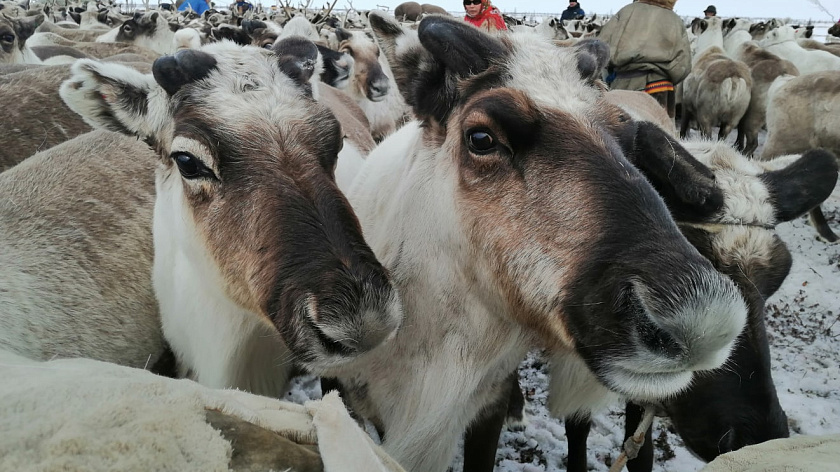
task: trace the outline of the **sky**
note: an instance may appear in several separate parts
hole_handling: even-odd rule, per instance
[[[822,11],[809,0],[729,0],[725,2],[718,0],[677,0],[674,11],[681,16],[702,16],[705,9],[710,3],[716,5],[719,16],[729,17],[733,16],[766,18],[773,17],[805,20],[826,21],[837,20],[840,15],[840,0],[818,0],[830,11],[830,15]],[[559,13],[569,5],[565,0],[492,0],[494,5],[504,12],[533,13]],[[632,0],[581,0],[581,6],[588,13],[615,13],[623,6],[629,4]],[[357,9],[370,9],[386,5],[392,9],[400,4],[403,0],[352,0],[353,7]],[[417,0],[421,3],[433,3],[451,11],[459,11],[463,9],[462,0]],[[338,0],[335,8],[346,8],[349,4],[344,0]],[[318,4],[318,0],[312,2]]]

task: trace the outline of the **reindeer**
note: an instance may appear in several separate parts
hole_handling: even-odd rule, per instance
[[[7,170],[34,154],[91,131],[91,127],[77,114],[67,107],[59,95],[58,89],[62,82],[70,76],[70,65],[58,65],[54,66],[35,66],[35,68],[6,75],[0,83],[0,103],[4,103],[4,113],[0,115],[0,127],[3,131],[0,135],[0,172]],[[130,65],[143,73],[151,72],[151,66],[143,63]]]
[[[174,32],[164,17],[158,12],[143,14],[135,13],[134,17],[124,22],[119,26],[96,38],[96,42],[111,42],[128,43],[146,48],[161,54],[173,53],[175,49],[175,41]]]
[[[49,360],[55,357],[84,357],[167,373],[164,339],[151,279],[152,257],[152,213],[154,202],[154,153],[141,141],[99,129],[37,154],[0,175],[0,304],[0,347],[35,360]]]
[[[394,132],[406,119],[408,112],[406,105],[396,86],[387,59],[381,56],[380,50],[370,33],[337,29],[336,34],[340,42],[338,52],[351,55],[353,71],[343,90],[354,99],[364,111],[370,123],[372,135],[377,142]],[[334,84],[339,88],[341,83]]]
[[[686,388],[697,371],[715,368],[725,360],[746,318],[746,308],[733,283],[721,275],[684,239],[655,190],[629,162],[613,136],[638,137],[639,152],[661,155],[664,167],[668,158],[659,147],[644,144],[649,135],[638,134],[633,122],[622,115],[603,111],[600,86],[595,83],[609,56],[602,42],[583,41],[573,48],[559,48],[538,35],[491,36],[457,20],[434,15],[422,20],[417,31],[404,29],[393,19],[373,10],[368,19],[393,68],[399,88],[420,121],[409,123],[381,143],[368,157],[349,194],[371,247],[392,275],[403,299],[403,329],[374,356],[337,376],[349,405],[384,433],[383,448],[409,471],[442,472],[450,464],[459,435],[509,386],[508,377],[528,350],[536,346],[578,357],[610,389],[636,399],[661,399]],[[702,206],[707,203],[706,183],[675,182],[673,191]],[[693,168],[675,168],[674,177]]]
[[[748,41],[739,46],[736,53],[736,58],[747,65],[750,69],[752,84],[750,102],[748,107],[738,126],[736,145],[748,156],[752,156],[758,146],[758,137],[761,130],[766,124],[766,117],[768,101],[768,93],[771,86],[779,77],[799,75],[799,71],[793,63],[778,56],[762,48],[755,41]]]
[[[689,388],[660,403],[662,412],[670,417],[676,431],[690,450],[706,461],[742,447],[789,436],[787,418],[780,405],[771,374],[770,355],[764,320],[764,301],[780,287],[790,270],[792,259],[787,247],[775,232],[775,225],[798,217],[819,204],[831,194],[837,179],[837,165],[833,153],[817,150],[764,162],[750,160],[724,143],[700,140],[671,142],[676,150],[675,159],[682,159],[715,177],[715,183],[724,199],[724,206],[717,211],[704,210],[662,193],[683,234],[720,272],[734,281],[747,303],[748,321],[725,368],[697,376]],[[568,472],[587,471],[586,440],[590,427],[590,413],[617,398],[588,373],[579,361],[555,357],[551,359],[549,408],[553,415],[564,418],[569,447]],[[652,428],[648,427],[639,457],[627,463],[632,472],[652,470],[653,460]],[[625,429],[627,438],[636,430],[642,415],[639,406],[627,403]],[[654,186],[658,186],[658,178],[652,177]]]
[[[34,17],[24,18],[10,18],[0,12],[0,64],[38,64],[42,62],[26,44],[27,40],[35,33],[35,29],[44,21],[44,15],[39,15]]]
[[[139,138],[154,149],[157,160],[153,222],[154,259],[151,280],[159,303],[163,332],[179,363],[179,372],[211,387],[235,387],[270,396],[282,395],[289,375],[291,356],[305,368],[320,374],[336,373],[394,336],[401,321],[400,300],[387,274],[363,239],[357,219],[331,177],[342,140],[335,116],[312,98],[311,80],[317,52],[314,44],[283,50],[282,56],[263,49],[219,43],[157,59],[150,77],[120,65],[82,60],[73,65],[73,75],[61,85],[61,98],[90,124]],[[101,155],[103,163],[117,156]]]
[[[693,59],[692,70],[683,82],[682,111],[680,134],[683,138],[687,136],[691,123],[695,120],[703,137],[712,138],[712,127],[719,126],[718,140],[725,140],[729,133],[738,126],[750,103],[752,80],[749,68],[742,62],[730,59],[723,50],[722,19],[715,17],[711,17],[702,20],[696,19],[692,26],[692,32],[697,36],[696,53]]]
[[[787,156],[768,163],[749,160],[724,143],[701,140],[677,141],[669,137],[661,138],[660,146],[674,151],[668,162],[648,158],[644,153],[628,153],[636,157],[633,162],[660,192],[683,234],[720,272],[733,280],[748,302],[749,318],[726,368],[699,375],[688,389],[663,402],[663,411],[670,415],[677,431],[691,450],[708,461],[720,454],[751,444],[788,436],[786,417],[780,406],[770,371],[770,360],[763,315],[765,299],[777,290],[789,272],[792,256],[774,231],[775,224],[797,217],[829,196],[837,178],[837,166],[830,152],[812,151],[800,156]],[[591,375],[578,360],[566,355],[551,358],[549,409],[553,415],[564,419],[569,448],[567,471],[574,472],[588,471],[586,448],[591,412],[612,403],[618,397]],[[499,402],[493,411],[470,429],[465,439],[464,471],[492,471],[502,420],[522,420],[522,395],[515,372],[510,398]],[[699,170],[697,177],[714,179],[715,192],[722,202],[720,206],[696,206],[669,190],[673,170],[687,165]],[[640,99],[647,94],[639,92],[611,91],[605,97],[608,105],[618,106],[633,118],[649,122],[640,124],[648,132],[660,123],[670,121],[666,112],[651,99],[649,104]],[[651,471],[653,454],[649,428],[639,458],[628,462],[630,471]],[[626,428],[628,438],[636,429],[641,419],[641,408],[628,402]],[[675,136],[672,121],[667,135]],[[806,192],[803,182],[814,182]]]

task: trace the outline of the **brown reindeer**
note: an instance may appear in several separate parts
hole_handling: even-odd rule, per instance
[[[759,133],[766,123],[766,115],[768,99],[768,92],[773,82],[778,78],[784,76],[799,76],[799,70],[789,61],[785,60],[762,48],[756,42],[748,41],[738,47],[735,57],[746,64],[750,69],[752,86],[749,105],[738,126],[737,146],[748,156],[752,156],[758,146],[758,139]]]
[[[68,108],[59,95],[58,89],[62,81],[70,76],[70,65],[58,65],[56,66],[37,66],[33,68],[5,75],[0,83],[0,103],[5,103],[4,112],[0,116],[0,172],[8,169],[32,155],[92,130],[81,117]],[[132,64],[133,68],[145,73],[152,71],[150,64]]]
[[[153,148],[158,157],[154,217],[154,261],[152,278],[161,313],[163,330],[180,364],[180,373],[214,387],[236,387],[273,396],[283,394],[290,369],[290,354],[307,369],[319,373],[335,373],[392,337],[401,320],[399,299],[386,273],[364,241],[357,219],[332,178],[342,138],[335,116],[313,99],[310,81],[317,52],[314,44],[278,55],[263,49],[219,43],[157,59],[151,77],[119,65],[83,60],[74,64],[72,77],[61,86],[62,98],[90,124],[140,138]]]
[[[747,316],[745,305],[732,282],[721,275],[684,239],[656,191],[632,165],[614,136],[638,142],[642,153],[658,155],[667,174],[668,155],[649,132],[641,133],[627,116],[602,106],[602,88],[595,82],[609,55],[602,43],[584,40],[575,48],[559,48],[538,35],[491,36],[457,20],[433,15],[422,20],[417,31],[402,28],[394,19],[373,10],[368,19],[393,68],[399,88],[420,121],[407,124],[373,150],[348,194],[371,246],[393,276],[403,299],[404,323],[394,340],[364,362],[338,375],[349,405],[384,432],[383,448],[409,471],[440,472],[450,465],[459,436],[509,385],[509,375],[527,351],[536,346],[575,356],[610,389],[636,399],[662,399],[688,386],[697,371],[715,368],[724,361]],[[689,180],[693,167],[679,166],[672,171],[671,190],[700,205],[714,208],[723,203],[710,190],[712,179]]]
[[[380,49],[371,34],[360,31],[350,31],[339,28],[335,31],[340,42],[338,52],[350,55],[353,60],[353,71],[347,82],[334,84],[351,96],[364,111],[370,123],[372,135],[376,141],[380,141],[393,132],[404,122],[408,113],[405,103],[396,86],[387,59],[381,56]]]
[[[775,224],[796,218],[826,198],[831,192],[837,179],[837,164],[832,154],[821,150],[808,152],[801,156],[785,156],[770,162],[751,161],[724,143],[701,140],[683,141],[661,137],[658,147],[674,150],[670,160],[661,162],[653,152],[629,152],[635,164],[660,192],[684,235],[720,272],[733,280],[748,303],[749,317],[726,368],[698,375],[690,388],[662,402],[663,409],[671,418],[676,430],[691,451],[708,461],[720,454],[748,445],[788,436],[787,420],[778,400],[770,371],[770,357],[764,322],[764,300],[778,289],[790,270],[791,255],[774,231]],[[584,472],[588,469],[586,447],[591,412],[617,398],[570,355],[559,355],[551,359],[549,408],[554,415],[564,419],[569,450],[567,468],[568,472]],[[482,420],[473,425],[465,440],[464,472],[490,472],[495,462],[495,452],[502,420],[522,419],[522,394],[515,373],[509,405],[504,397]],[[712,177],[724,203],[720,208],[697,206],[668,190],[675,170],[687,165],[698,169],[697,178]],[[668,114],[654,102],[651,106],[640,98],[645,93],[610,91],[605,97],[609,103],[619,106],[634,118],[657,123],[668,121]],[[627,463],[630,471],[651,471],[653,459],[653,446],[649,429],[639,457]],[[629,435],[636,430],[642,415],[637,406],[628,403],[626,426]],[[635,142],[623,141],[625,147],[635,147],[640,141],[637,136]],[[650,133],[652,124],[644,123],[640,127]]]

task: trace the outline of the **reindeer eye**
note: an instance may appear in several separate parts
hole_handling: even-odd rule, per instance
[[[5,34],[1,36],[0,37],[0,41],[4,42],[5,43],[13,43],[15,39],[15,36],[11,34]]]
[[[206,167],[199,159],[188,153],[182,152],[175,152],[177,153],[172,153],[170,157],[174,160],[183,178],[190,180],[200,178],[215,178],[213,171]]]
[[[467,132],[467,141],[469,150],[474,153],[479,154],[486,154],[492,152],[496,147],[496,140],[489,132],[482,130],[472,130]]]
[[[127,33],[131,33],[132,32],[132,28],[128,25],[124,25],[123,28],[123,32]]]

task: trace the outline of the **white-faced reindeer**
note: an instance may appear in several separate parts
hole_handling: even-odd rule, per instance
[[[721,276],[682,236],[658,194],[625,157],[609,128],[621,126],[621,115],[602,111],[601,88],[594,83],[608,57],[602,44],[586,40],[574,48],[559,48],[535,34],[495,38],[459,21],[436,16],[424,19],[416,32],[404,29],[393,19],[375,11],[368,18],[395,73],[401,91],[420,121],[407,124],[370,154],[349,195],[371,247],[390,272],[403,298],[404,328],[376,354],[338,376],[350,406],[384,432],[384,448],[409,471],[440,472],[451,463],[459,434],[508,386],[507,378],[534,345],[577,356],[606,386],[638,400],[666,397],[684,388],[698,371],[717,367],[725,360],[747,314],[744,303],[731,281]],[[706,197],[702,187],[680,186],[673,190],[701,203]]]
[[[317,52],[313,43],[280,56],[263,49],[219,43],[157,59],[151,77],[122,66],[85,60],[75,63],[72,77],[61,86],[62,98],[89,123],[143,139],[158,155],[153,229],[155,254],[152,277],[165,335],[179,361],[181,372],[211,387],[236,387],[271,396],[282,395],[290,371],[289,352],[306,368],[318,373],[329,373],[378,346],[393,335],[401,320],[398,296],[384,270],[362,238],[357,218],[331,178],[342,139],[333,114],[312,98],[310,81]],[[101,156],[103,163],[115,156]]]
[[[172,53],[176,48],[175,35],[166,19],[157,12],[143,14],[135,13],[134,17],[125,21],[121,25],[98,37],[95,42],[111,42],[128,43],[146,48],[161,54]]]

